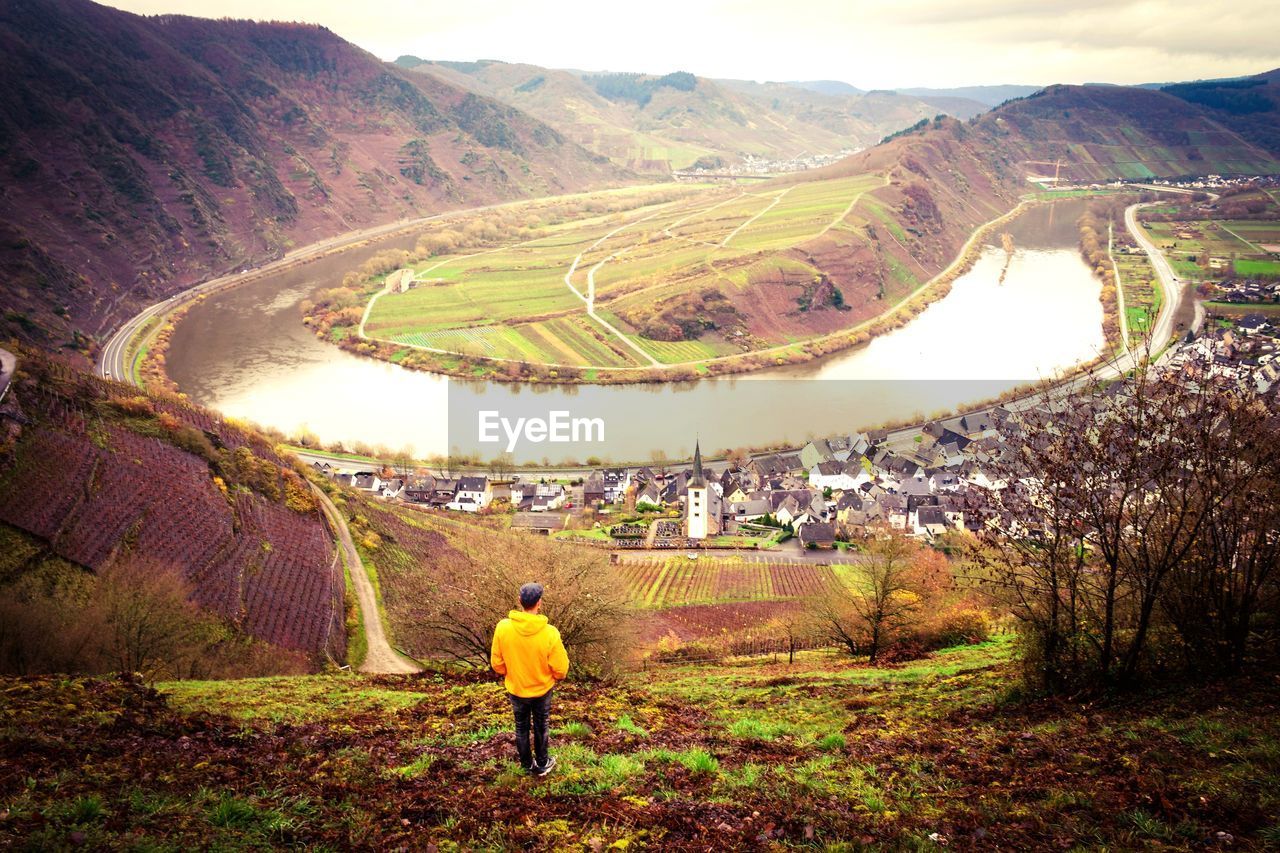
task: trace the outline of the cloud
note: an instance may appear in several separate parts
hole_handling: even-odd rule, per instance
[[[588,70],[689,71],[706,76],[764,80],[841,79],[868,88],[1006,83],[1097,82],[1134,83],[1256,73],[1280,66],[1280,4],[1272,0],[1241,0],[1212,8],[1184,0],[774,0],[648,0],[643,4],[610,4],[592,0],[470,0],[463,2],[372,0],[357,4],[335,0],[108,0],[114,5],[136,11],[314,21],[388,60],[404,52],[437,59],[490,58]]]

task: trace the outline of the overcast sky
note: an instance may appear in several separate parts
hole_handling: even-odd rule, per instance
[[[139,0],[107,0],[109,5],[144,14],[170,13],[319,23],[386,60],[410,53],[427,59],[499,59],[563,68],[664,73],[683,69],[707,77],[771,80],[837,79],[865,88],[1013,83],[1156,82],[1249,74],[1280,67],[1280,3],[1275,0],[1145,0],[719,0],[647,0],[627,3],[607,0]]]

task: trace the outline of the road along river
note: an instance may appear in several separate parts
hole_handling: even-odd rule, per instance
[[[494,411],[512,423],[556,411],[605,422],[604,440],[567,443],[520,441],[514,452],[517,461],[608,459],[645,461],[657,449],[676,459],[690,455],[697,437],[706,449],[803,443],[807,438],[955,408],[1092,360],[1104,346],[1099,284],[1078,254],[1076,224],[1085,203],[1077,198],[1032,208],[1002,229],[1013,235],[1014,254],[1007,257],[996,232],[971,270],[956,280],[950,293],[905,326],[857,349],[805,365],[695,383],[594,386],[543,386],[465,382],[353,356],[315,338],[301,322],[300,304],[317,286],[331,286],[374,251],[412,243],[407,236],[333,255],[213,295],[191,308],[174,333],[166,364],[170,375],[193,400],[231,415],[293,433],[306,430],[324,441],[360,442],[424,456],[456,449],[490,458],[505,450],[506,441],[477,444],[477,412]]]

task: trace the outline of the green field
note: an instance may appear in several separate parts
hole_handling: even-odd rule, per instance
[[[1280,314],[1280,304],[1268,303],[1234,303],[1211,301],[1205,303],[1206,308],[1216,314],[1231,316],[1244,316],[1248,314],[1257,313],[1272,315]]]
[[[1280,275],[1280,261],[1272,260],[1245,260],[1241,259],[1234,262],[1235,273],[1242,276],[1265,275]]]
[[[677,200],[638,198],[634,208],[611,214],[579,216],[541,228],[533,238],[506,245],[413,261],[417,281],[409,291],[379,294],[367,318],[364,331],[369,338],[474,357],[605,368],[644,366],[628,339],[663,364],[700,361],[740,353],[743,347],[721,337],[665,343],[640,336],[623,318],[669,299],[713,288],[733,294],[779,272],[802,281],[820,272],[784,253],[828,232],[838,232],[846,243],[872,217],[904,238],[885,207],[864,194],[886,184],[880,175],[861,176],[746,188],[711,188]],[[593,293],[597,309],[626,339],[587,316],[584,297]],[[890,259],[889,267],[898,280],[914,287],[917,277]],[[762,342],[773,346],[800,340],[794,336]]]
[[[546,779],[529,779],[515,764],[510,706],[499,682],[443,667],[419,675],[385,676],[337,672],[305,677],[161,683],[156,696],[117,678],[28,677],[0,683],[5,745],[14,782],[6,793],[0,845],[21,849],[172,850],[314,849],[563,850],[1269,850],[1280,840],[1280,695],[1274,678],[1149,687],[1139,692],[1081,700],[1031,698],[1019,678],[1015,643],[1007,636],[882,668],[834,651],[800,652],[792,665],[785,655],[663,666],[606,680],[582,679],[576,671],[556,690],[550,740],[559,765]]]
[[[1225,270],[1211,269],[1206,273],[1204,266],[1206,256],[1230,262],[1232,271],[1239,276],[1264,275],[1280,275],[1280,262],[1271,257],[1263,246],[1280,244],[1280,222],[1245,220],[1198,220],[1194,221],[1150,223],[1149,234],[1159,247],[1165,252],[1178,275],[1195,279],[1225,274]]]
[[[1145,254],[1129,254],[1117,253],[1114,257],[1120,273],[1120,282],[1123,290],[1130,346],[1140,345],[1159,313],[1163,302],[1163,293],[1149,259]]]

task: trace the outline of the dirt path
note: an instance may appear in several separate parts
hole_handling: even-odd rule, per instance
[[[847,207],[815,236],[819,237],[823,236],[841,223],[851,214],[858,203],[861,199],[869,190],[863,190],[854,195]],[[878,187],[872,188],[872,190],[883,188],[889,185],[889,181],[887,177],[881,175],[883,183]]]
[[[610,323],[596,313],[594,305],[595,295],[595,273],[624,249],[613,253],[590,268],[587,277],[587,293],[582,293],[572,282],[572,278],[582,261],[583,256],[623,230],[658,216],[665,211],[660,210],[653,213],[622,225],[609,232],[576,256],[564,278],[564,282],[571,292],[584,303],[587,315],[593,320],[608,331],[652,366],[661,367],[661,363]]]
[[[789,193],[795,187],[793,186],[782,191],[764,208],[740,224],[721,241],[718,247],[726,248],[732,239],[745,228],[752,224],[778,204],[781,199]]]
[[[331,526],[337,532],[361,610],[367,645],[367,653],[358,670],[370,673],[411,673],[421,671],[421,667],[407,660],[392,649],[386,637],[379,610],[375,591],[352,540],[347,525],[338,510],[326,494],[313,484],[312,487]]]
[[[1108,222],[1108,255],[1112,268],[1115,284],[1121,343],[1122,349],[1126,355],[1130,355],[1128,322],[1123,283],[1120,271],[1113,251],[1114,243],[1114,223]]]

